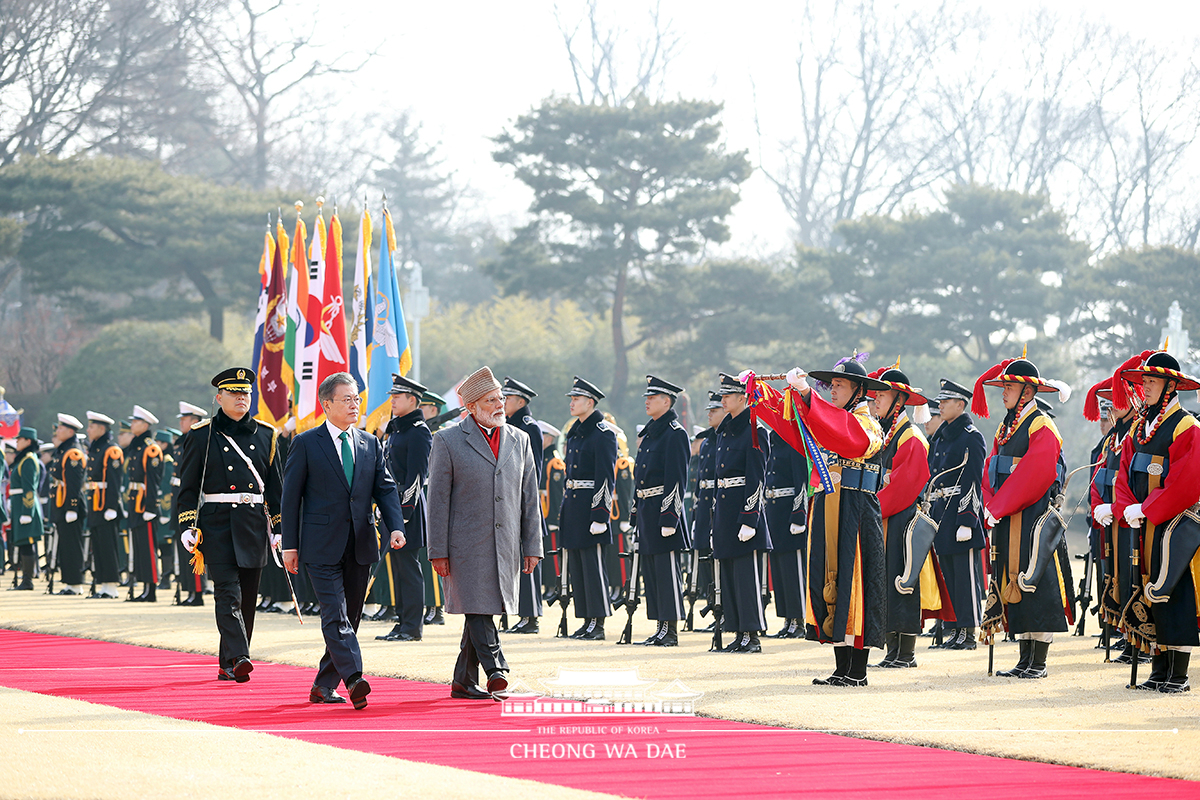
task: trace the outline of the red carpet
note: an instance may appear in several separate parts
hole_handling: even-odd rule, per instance
[[[257,661],[250,683],[216,682],[216,658],[105,642],[0,630],[0,649],[4,654],[0,685],[163,716],[268,733],[336,747],[627,796],[663,798],[838,796],[923,800],[972,796],[984,790],[1054,798],[1200,797],[1200,783],[1074,768],[701,718],[656,716],[524,718],[501,717],[499,703],[450,700],[447,685],[371,677],[370,705],[360,713],[346,706],[316,706],[306,701],[314,670]],[[575,752],[557,757],[553,745],[574,745]],[[605,733],[561,730],[605,726]]]

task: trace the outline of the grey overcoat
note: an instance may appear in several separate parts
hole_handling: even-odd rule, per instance
[[[469,417],[457,425],[439,430],[433,437],[428,484],[428,558],[449,558],[451,572],[444,580],[445,612],[495,615],[517,612],[519,579],[523,556],[543,556],[538,478],[528,435],[514,426],[502,425],[498,460],[473,419]]]

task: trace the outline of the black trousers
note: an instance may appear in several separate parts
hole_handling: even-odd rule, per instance
[[[59,536],[57,555],[57,559],[61,572],[61,582],[66,585],[81,585],[84,580],[84,556],[83,519],[78,517],[74,523],[58,522],[55,526]]]
[[[220,667],[230,667],[236,658],[249,655],[255,616],[261,568],[242,568],[234,564],[207,563],[206,568],[213,583],[216,624],[220,635],[219,660]]]
[[[393,550],[388,552],[386,572],[375,580],[389,580],[388,596],[397,613],[401,632],[420,637],[423,632],[424,617],[425,585],[419,549],[410,550]]]
[[[664,553],[640,556],[639,561],[645,588],[648,619],[658,621],[681,620],[686,616],[684,608],[682,581],[678,552],[672,551]]]
[[[342,561],[336,564],[307,564],[308,573],[320,610],[321,626],[326,648],[320,662],[314,685],[334,689],[340,681],[346,684],[363,672],[363,666],[357,632],[361,619],[366,588],[373,565],[362,565],[357,562],[354,551],[354,536],[350,535]]]
[[[598,544],[588,548],[568,550],[568,577],[574,601],[575,616],[580,619],[603,618],[612,615],[612,607],[609,598],[609,581],[603,561],[602,545]]]
[[[786,619],[804,620],[804,583],[803,578],[804,554],[802,550],[790,551],[772,552],[769,559],[773,582],[775,607],[777,616]]]
[[[173,537],[163,540],[158,547],[160,562],[160,581],[169,575],[178,575],[181,571],[177,558]]]
[[[518,614],[522,617],[541,617],[543,612],[541,585],[541,563],[539,562],[532,573],[528,574],[522,572],[519,577]]]
[[[509,667],[503,655],[494,619],[491,615],[475,614],[466,614],[463,634],[460,645],[460,653],[455,666],[453,679],[456,684],[468,688],[479,684],[479,668],[482,667],[486,676],[498,671],[508,672]]]
[[[954,628],[978,628],[980,623],[983,601],[979,576],[982,571],[982,565],[979,550],[973,549],[968,551],[938,556],[939,561],[957,621],[947,624]]]
[[[762,593],[762,580],[766,577],[761,575],[760,554],[756,552],[732,558],[719,560],[723,614],[723,630],[742,632],[766,631],[766,624]]]
[[[142,519],[140,514],[136,513],[129,521],[131,537],[133,544],[134,566],[134,576],[137,581],[145,583],[157,583],[159,579],[155,533],[155,520],[146,521]]]
[[[99,522],[93,523],[90,532],[91,545],[93,557],[94,578],[97,583],[115,583],[119,581],[120,568],[118,558],[118,520],[109,521],[101,519]]]

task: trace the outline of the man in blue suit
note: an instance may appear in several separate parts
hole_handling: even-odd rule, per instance
[[[295,573],[303,560],[320,605],[322,631],[326,645],[309,698],[314,703],[345,703],[335,690],[342,681],[356,710],[366,707],[370,686],[362,676],[362,658],[357,636],[371,566],[380,559],[380,544],[373,525],[372,500],[378,507],[390,536],[390,548],[399,549],[405,544],[403,517],[397,488],[385,465],[383,447],[377,438],[354,428],[359,416],[358,384],[349,373],[340,372],[323,379],[317,392],[327,421],[293,438],[285,469],[282,506],[284,563],[289,572]]]

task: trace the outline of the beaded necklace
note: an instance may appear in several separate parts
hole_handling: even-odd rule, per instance
[[[1016,410],[1011,425],[1005,421],[995,435],[998,446],[1002,446],[1010,440],[1023,420],[1023,412],[1028,403],[1036,401],[1032,399],[1020,405]]]
[[[1141,445],[1146,445],[1150,440],[1172,405],[1174,398],[1174,392],[1170,396],[1162,398],[1160,402],[1160,409],[1153,422],[1149,424],[1145,414],[1148,408],[1143,410],[1140,414],[1134,429],[1135,441]]]

